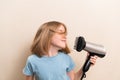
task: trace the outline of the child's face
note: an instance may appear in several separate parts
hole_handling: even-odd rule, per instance
[[[61,25],[56,31],[52,38],[51,42],[51,46],[57,48],[57,49],[61,49],[66,47],[66,32],[64,26]]]

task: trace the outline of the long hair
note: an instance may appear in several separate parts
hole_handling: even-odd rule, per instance
[[[37,55],[41,57],[42,56],[46,54],[48,54],[48,53],[50,46],[51,39],[54,34],[56,34],[52,31],[57,31],[55,30],[61,26],[61,25],[64,26],[65,30],[65,33],[67,33],[67,29],[65,25],[63,23],[55,21],[49,21],[51,22],[47,22],[41,25],[37,32],[33,41],[33,43],[31,47],[31,51],[32,53]],[[58,50],[64,52],[67,54],[70,53],[70,49],[68,47],[66,43],[66,47],[64,49]]]

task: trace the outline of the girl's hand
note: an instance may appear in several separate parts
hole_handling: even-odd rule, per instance
[[[91,56],[90,61],[92,64],[93,65],[95,65],[96,61],[98,57],[99,56]]]

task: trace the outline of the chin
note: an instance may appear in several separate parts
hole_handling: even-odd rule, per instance
[[[60,44],[62,45],[57,45],[58,48],[62,49],[66,48],[66,45],[64,44]]]
[[[61,46],[62,49],[66,48],[66,46]]]

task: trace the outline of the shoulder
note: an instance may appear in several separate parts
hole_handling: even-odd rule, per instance
[[[29,60],[32,59],[36,58],[36,55],[32,54],[33,55],[29,55],[28,58]]]
[[[37,55],[33,54],[29,56],[28,56],[27,60],[28,62],[32,62],[39,58]]]
[[[67,54],[66,54],[63,52],[59,52],[59,55],[63,57],[63,58],[70,59],[71,59],[71,56]]]
[[[67,54],[65,54],[65,52],[59,52],[58,54],[62,56],[70,56]]]

